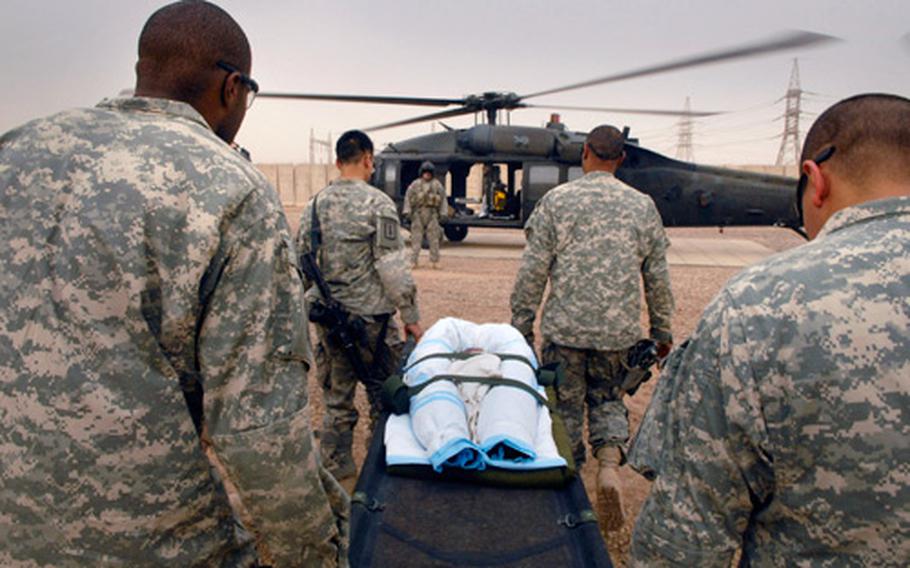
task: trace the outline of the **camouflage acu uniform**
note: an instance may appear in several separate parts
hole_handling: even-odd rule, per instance
[[[310,357],[301,285],[286,220],[276,195],[263,176],[212,132],[201,115],[187,104],[159,99],[130,98],[103,102],[96,108],[66,112],[28,124],[0,138],[0,264],[0,539],[1,565],[248,565],[256,558],[252,540],[233,512],[220,478],[206,459],[180,386],[204,385],[204,433],[278,565],[328,565],[345,562],[347,500],[336,481],[320,466],[309,425],[305,375]]]
[[[411,218],[411,242],[412,250],[411,263],[416,264],[418,260],[425,232],[430,248],[430,261],[436,264],[439,260],[439,250],[442,237],[442,229],[440,225],[440,219],[444,219],[448,212],[445,191],[440,182],[434,178],[429,181],[419,178],[411,183],[406,191],[402,213]]]
[[[668,379],[671,385],[663,432],[657,480],[638,520],[631,552],[637,565],[727,566],[740,546],[745,566],[907,566],[910,562],[910,299],[910,197],[875,200],[839,211],[830,218],[815,241],[762,262],[731,280],[706,310],[676,370]]]
[[[551,190],[538,203],[526,226],[527,242],[511,299],[512,323],[533,342],[533,324],[548,278],[551,289],[543,307],[541,330],[544,341],[542,356],[544,363],[562,361],[566,367],[566,380],[558,392],[558,407],[568,429],[577,462],[584,462],[583,415],[587,400],[590,438],[593,451],[604,445],[621,445],[628,437],[627,413],[618,389],[623,377],[621,362],[629,348],[640,338],[640,276],[644,279],[652,337],[663,342],[671,341],[670,322],[673,304],[665,253],[668,242],[653,200],[605,172],[597,171]]]
[[[382,382],[395,368],[401,355],[402,342],[399,329],[393,318],[396,309],[400,310],[402,319],[407,325],[420,320],[416,302],[416,288],[408,267],[395,204],[388,196],[364,182],[341,179],[333,182],[309,202],[302,213],[297,241],[301,254],[311,250],[312,207],[316,203],[323,238],[318,257],[319,266],[334,298],[365,322],[365,336],[360,350],[363,361],[373,372],[370,377],[362,378],[371,404],[371,415],[375,418],[381,408],[380,394]],[[317,324],[317,331],[330,371],[322,376],[326,407],[321,436],[322,453],[331,471],[350,474],[352,436],[358,417],[354,404],[354,393],[358,379],[342,351],[325,340],[327,331]],[[319,291],[313,285],[306,294],[311,300],[319,298]],[[378,341],[385,327],[384,341]]]

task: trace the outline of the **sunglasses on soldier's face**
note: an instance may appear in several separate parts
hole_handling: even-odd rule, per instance
[[[808,177],[805,173],[801,173],[798,182],[796,190],[796,208],[800,224],[803,225],[804,221],[803,216],[804,214],[802,202],[804,193],[808,182]],[[815,158],[812,160],[817,166],[820,165],[832,157],[835,152],[836,148],[835,146],[830,146],[817,154]]]
[[[234,66],[222,61],[218,61],[216,64],[219,68],[230,73],[239,73],[239,80],[248,88],[246,104],[248,110],[252,105],[256,95],[259,91],[259,86],[257,82],[248,75],[244,73]]]

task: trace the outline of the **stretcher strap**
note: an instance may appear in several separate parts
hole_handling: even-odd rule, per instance
[[[470,382],[484,384],[492,387],[505,386],[514,387],[523,390],[534,397],[539,403],[546,406],[549,402],[538,391],[526,383],[513,379],[499,377],[439,374],[418,385],[407,388],[409,397],[415,396],[430,384],[441,381],[464,382]]]
[[[597,523],[597,517],[593,510],[589,509],[585,509],[580,511],[577,515],[571,513],[559,518],[557,522],[560,526],[564,526],[569,529],[573,529],[581,525],[591,523]]]
[[[452,360],[466,360],[479,355],[488,353],[486,352],[460,352],[442,353],[429,354],[418,359],[403,369],[402,374],[406,373],[414,367],[427,360],[438,358],[442,358]],[[523,356],[514,354],[509,354],[489,353],[497,357],[502,360],[509,360],[518,361],[524,363],[534,371],[536,372],[536,368],[532,362]]]
[[[436,358],[440,358],[452,360],[466,360],[472,357],[482,354],[491,354],[505,361],[517,361],[525,364],[535,373],[538,383],[543,386],[557,386],[562,382],[564,372],[560,364],[552,363],[537,367],[528,359],[520,355],[514,354],[507,354],[480,352],[452,352],[450,353],[443,352],[429,354],[420,358],[409,365],[402,369],[401,374],[403,375],[416,366],[425,361]]]
[[[351,496],[351,502],[352,506],[358,505],[363,507],[370,512],[376,512],[384,510],[385,505],[374,498],[369,498],[366,492],[360,491],[356,491]]]

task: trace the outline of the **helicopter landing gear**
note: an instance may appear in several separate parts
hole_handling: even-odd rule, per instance
[[[443,231],[447,239],[452,242],[461,242],[466,238],[468,231],[468,227],[464,225],[447,225],[449,224],[443,226]]]

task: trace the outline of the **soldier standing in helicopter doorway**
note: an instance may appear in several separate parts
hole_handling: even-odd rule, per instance
[[[445,189],[435,177],[435,166],[431,161],[426,161],[421,164],[419,172],[420,176],[410,184],[406,192],[402,214],[410,217],[410,225],[412,252],[411,263],[415,269],[418,265],[418,259],[425,232],[429,242],[430,252],[430,260],[432,268],[438,268],[439,258],[439,250],[442,234],[440,219],[445,218],[448,212]]]

